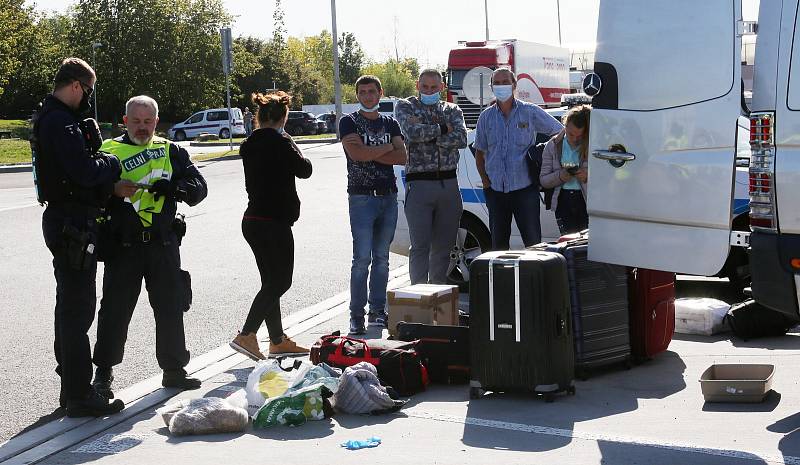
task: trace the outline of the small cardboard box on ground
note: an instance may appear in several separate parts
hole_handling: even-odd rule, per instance
[[[387,291],[388,318],[388,330],[390,335],[395,336],[397,332],[397,323],[401,321],[437,325],[459,325],[458,298],[458,287],[454,285],[418,284]]]

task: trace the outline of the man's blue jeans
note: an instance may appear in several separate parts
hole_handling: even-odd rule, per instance
[[[353,240],[353,258],[351,270],[350,293],[350,313],[352,319],[363,324],[365,307],[368,303],[370,312],[385,312],[389,265],[389,249],[395,233],[398,211],[396,194],[382,196],[362,195],[349,195],[349,209],[351,229]]]
[[[492,250],[509,250],[512,214],[515,220],[525,246],[528,247],[541,242],[540,205],[539,191],[537,185],[533,184],[525,188],[506,193],[499,192],[489,188],[484,190],[489,216]]]

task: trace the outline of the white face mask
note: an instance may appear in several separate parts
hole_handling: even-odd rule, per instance
[[[364,106],[363,104],[359,103],[360,109],[361,111],[369,113],[378,111],[379,107],[379,104],[377,104],[373,107],[369,108]]]
[[[504,102],[511,98],[513,94],[513,85],[494,85],[492,88],[494,94],[497,100],[501,102]]]

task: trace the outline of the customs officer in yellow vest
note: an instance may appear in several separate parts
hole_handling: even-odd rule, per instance
[[[113,366],[121,363],[129,325],[144,280],[154,314],[156,326],[156,358],[163,372],[162,386],[192,389],[200,387],[200,380],[188,376],[184,369],[190,358],[185,343],[183,312],[188,306],[186,299],[188,283],[180,269],[179,243],[183,232],[176,221],[177,201],[194,206],[207,196],[207,185],[199,171],[191,162],[186,150],[165,139],[154,136],[158,118],[158,106],[155,100],[146,96],[136,96],[127,101],[124,119],[128,132],[117,138],[104,141],[100,150],[115,155],[122,166],[121,178],[137,184],[140,188],[132,196],[112,201],[107,210],[105,227],[103,231],[105,264],[101,305],[98,314],[98,334],[92,359],[97,367],[93,384],[97,391],[112,398]]]

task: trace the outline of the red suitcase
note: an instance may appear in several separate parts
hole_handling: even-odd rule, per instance
[[[675,273],[634,268],[629,270],[629,286],[630,334],[632,356],[638,360],[649,359],[662,352],[666,351],[672,339],[675,327]]]

